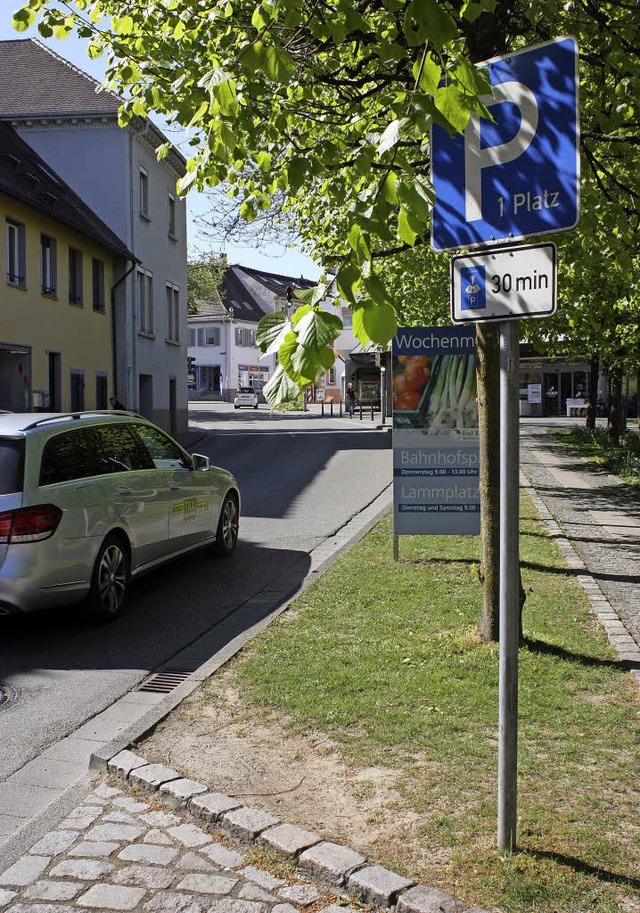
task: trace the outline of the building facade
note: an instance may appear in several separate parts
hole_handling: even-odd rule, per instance
[[[116,276],[134,262],[131,254],[111,230],[105,225],[8,125],[0,123],[0,211],[5,241],[1,251],[3,279],[0,288],[0,409],[18,412],[38,410],[79,411],[86,409],[107,409],[114,381],[114,332],[112,296]]]
[[[225,272],[218,297],[200,305],[198,314],[189,316],[190,395],[194,398],[232,400],[238,387],[252,387],[260,394],[275,370],[276,355],[262,357],[256,339],[258,323],[265,314],[288,307],[287,289],[310,288],[316,283],[309,280],[261,271],[233,264]]]
[[[149,119],[134,119],[126,128],[119,127],[117,117],[121,99],[101,89],[97,82],[33,38],[0,42],[0,119],[9,123],[90,207],[134,255],[137,261],[115,277],[117,288],[115,314],[117,343],[113,393],[122,404],[139,412],[174,433],[187,429],[187,272],[186,203],[176,195],[176,180],[184,174],[185,160],[172,146],[160,162],[155,152],[167,139]]]

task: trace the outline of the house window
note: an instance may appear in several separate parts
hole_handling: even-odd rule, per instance
[[[85,407],[84,387],[85,388],[84,372],[72,370],[70,373],[70,412],[84,411]]]
[[[57,293],[57,261],[56,240],[48,235],[41,234],[40,241],[40,270],[41,292],[42,296],[56,297]]]
[[[153,277],[152,273],[139,267],[136,272],[136,293],[138,324],[138,332],[146,334],[153,335],[154,331],[153,312]]]
[[[336,372],[335,368],[331,368],[328,373],[328,384],[331,386],[335,386],[336,380]]]
[[[6,218],[6,266],[8,283],[26,289],[26,237],[24,224]]]
[[[197,331],[194,329],[189,329],[188,334],[188,345],[191,347],[195,347],[197,344]]]
[[[212,327],[204,330],[205,338],[204,346],[220,346],[220,327]]]
[[[236,327],[235,332],[235,340],[237,346],[251,348],[255,348],[256,344],[255,340],[256,332],[254,329],[240,328]]]
[[[179,288],[172,283],[166,283],[166,341],[179,342]]]
[[[105,283],[104,262],[94,257],[92,260],[92,298],[93,310],[101,313],[105,313]]]
[[[149,181],[147,169],[141,167],[139,171],[139,199],[140,215],[149,220]]]
[[[82,251],[73,247],[69,247],[69,303],[78,306],[83,306],[83,258]]]
[[[171,239],[177,239],[176,228],[176,200],[174,194],[168,193],[168,234]]]
[[[108,379],[106,374],[96,374],[96,409],[105,410],[108,408],[108,399],[107,395],[108,391]]]

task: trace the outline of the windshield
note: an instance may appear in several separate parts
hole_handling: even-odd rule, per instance
[[[6,439],[0,439],[0,495],[17,493],[22,491],[23,483],[24,455],[24,440]]]

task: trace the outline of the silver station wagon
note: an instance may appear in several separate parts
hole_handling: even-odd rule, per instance
[[[191,455],[161,429],[136,414],[124,412],[0,414],[0,614],[29,611],[85,601],[93,616],[103,621],[117,617],[125,607],[132,578],[171,559],[207,545],[221,557],[231,556],[235,548],[239,529],[240,497],[235,478],[225,470],[211,465],[207,456]]]

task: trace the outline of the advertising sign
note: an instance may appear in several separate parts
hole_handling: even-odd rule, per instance
[[[579,184],[578,51],[575,38],[563,37],[484,62],[479,68],[486,70],[492,86],[492,94],[482,98],[494,121],[472,114],[464,133],[452,136],[435,123],[432,129],[432,179],[436,195],[432,224],[432,245],[435,250],[471,249],[501,241],[511,241],[574,228],[579,218]]]
[[[394,509],[394,535],[435,534],[478,534],[480,529],[479,466],[479,439],[475,363],[475,326],[426,328],[420,327],[399,328],[392,344]]]
[[[541,404],[542,400],[542,388],[540,383],[532,384],[527,384],[527,402],[535,404]]]

